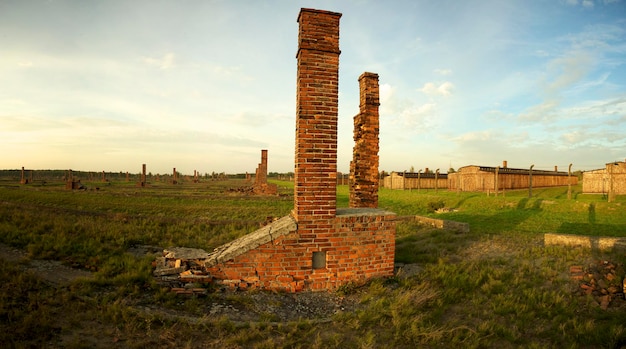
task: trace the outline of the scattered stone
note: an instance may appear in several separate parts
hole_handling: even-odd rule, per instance
[[[579,294],[587,296],[592,296],[602,310],[606,310],[613,306],[619,306],[618,303],[624,303],[619,301],[624,301],[624,294],[626,290],[626,279],[617,277],[617,275],[624,275],[624,269],[621,264],[603,260],[590,264],[586,269],[579,265],[570,266],[570,276],[572,280],[579,281]]]

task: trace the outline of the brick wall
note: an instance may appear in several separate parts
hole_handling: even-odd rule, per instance
[[[374,208],[378,207],[378,197],[379,177],[378,173],[379,161],[378,153],[379,149],[379,93],[378,74],[365,72],[359,78],[360,100],[360,112],[354,118],[354,138],[353,159],[351,163],[350,190],[349,203],[350,207],[367,207]]]
[[[285,217],[246,237],[247,241],[239,241],[232,245],[215,251],[207,258],[206,269],[216,282],[232,289],[267,289],[291,292],[307,290],[313,291],[333,289],[351,282],[358,283],[376,277],[392,276],[394,271],[395,235],[395,214],[377,209],[355,209],[345,208],[339,210],[334,220],[332,230],[326,233],[310,234],[301,231],[291,216]],[[323,265],[314,266],[314,258],[319,258]]]

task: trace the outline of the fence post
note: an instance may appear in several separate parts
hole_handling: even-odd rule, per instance
[[[608,166],[610,170],[608,171],[609,173],[609,181],[608,198],[607,202],[613,202],[615,199],[614,185],[613,172],[613,167],[618,165],[616,164],[618,163],[610,163]]]
[[[534,164],[530,166],[529,173],[529,198],[533,197],[532,196],[532,170],[534,166]]]
[[[572,196],[571,189],[571,169],[572,165],[570,162],[568,169],[568,192],[567,196],[568,200],[571,200]]]
[[[406,188],[406,171],[404,171],[403,174],[402,189],[405,190]]]
[[[418,194],[421,188],[421,174],[422,170],[421,168],[418,172]]]
[[[498,165],[495,170],[495,184],[494,182],[495,197],[497,197],[499,192],[499,171],[500,167]]]

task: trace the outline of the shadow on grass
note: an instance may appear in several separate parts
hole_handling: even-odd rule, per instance
[[[517,203],[508,201],[507,206],[498,208],[493,206],[489,207],[485,207],[482,214],[473,214],[461,212],[452,212],[440,218],[461,222],[465,222],[470,224],[470,230],[474,233],[480,233],[497,234],[512,231],[518,226],[533,216],[539,214],[544,210],[541,207],[544,200],[538,199],[520,198]]]
[[[533,199],[523,198],[508,208],[500,208],[491,215],[469,214],[458,212],[454,212],[437,217],[470,224],[470,233],[462,233],[434,228],[409,222],[399,223],[397,227],[396,254],[396,261],[403,263],[435,263],[438,259],[457,254],[461,250],[469,246],[480,238],[481,234],[497,234],[514,231],[516,227],[531,217],[542,212],[541,206],[544,199]],[[460,206],[465,200],[461,200],[456,207]]]
[[[589,223],[571,223],[567,222],[560,225],[560,226],[556,233],[562,234],[579,235],[599,236],[616,237],[626,237],[626,224],[598,224],[590,221]]]
[[[467,196],[458,201],[455,206],[451,207],[454,209],[458,209],[468,200],[472,198],[478,197],[479,195],[480,194],[476,194],[468,196]]]
[[[574,223],[566,222],[561,224],[556,233],[563,234],[596,236],[619,237],[626,237],[626,224],[601,224],[597,223],[596,207],[596,203],[590,203],[588,209],[588,223]]]

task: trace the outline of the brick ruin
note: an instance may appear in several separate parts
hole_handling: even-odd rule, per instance
[[[141,187],[145,187],[147,184],[146,168],[146,164],[142,164],[142,170],[140,180],[141,181],[137,183],[136,186]],[[128,179],[128,171],[127,173],[127,181]]]
[[[77,189],[84,189],[84,187],[81,183],[80,179],[75,178],[71,169],[70,169],[66,172],[65,179],[65,188],[68,189],[72,190]]]
[[[294,208],[291,213],[250,234],[217,248],[211,254],[197,249],[176,248],[164,251],[164,257],[156,261],[155,276],[184,280],[209,281],[230,289],[263,289],[289,292],[331,290],[350,283],[361,283],[373,278],[393,276],[394,269],[396,214],[377,208],[378,198],[374,188],[378,188],[378,76],[368,72],[361,76],[361,110],[355,119],[355,141],[352,180],[349,208],[336,208],[338,99],[339,27],[340,13],[310,9],[301,9],[298,19],[299,27],[299,45],[297,53],[297,101],[294,184]]]
[[[268,183],[267,181],[268,163],[268,150],[261,150],[261,163],[258,164],[255,175],[255,181],[253,185],[253,191],[255,194],[268,195],[273,195],[277,194],[277,185]]]
[[[26,177],[25,174],[25,170],[23,166],[21,169],[21,175],[20,184],[24,185],[27,184],[32,183],[32,173],[33,171],[30,172],[31,174],[30,182]]]
[[[350,195],[349,197],[350,207],[369,207],[374,208],[378,207],[378,194],[379,178],[378,174],[379,160],[378,154],[379,150],[379,93],[378,74],[365,72],[359,77],[360,99],[360,112],[354,118],[354,138],[355,144],[353,150],[353,159],[350,164]]]

